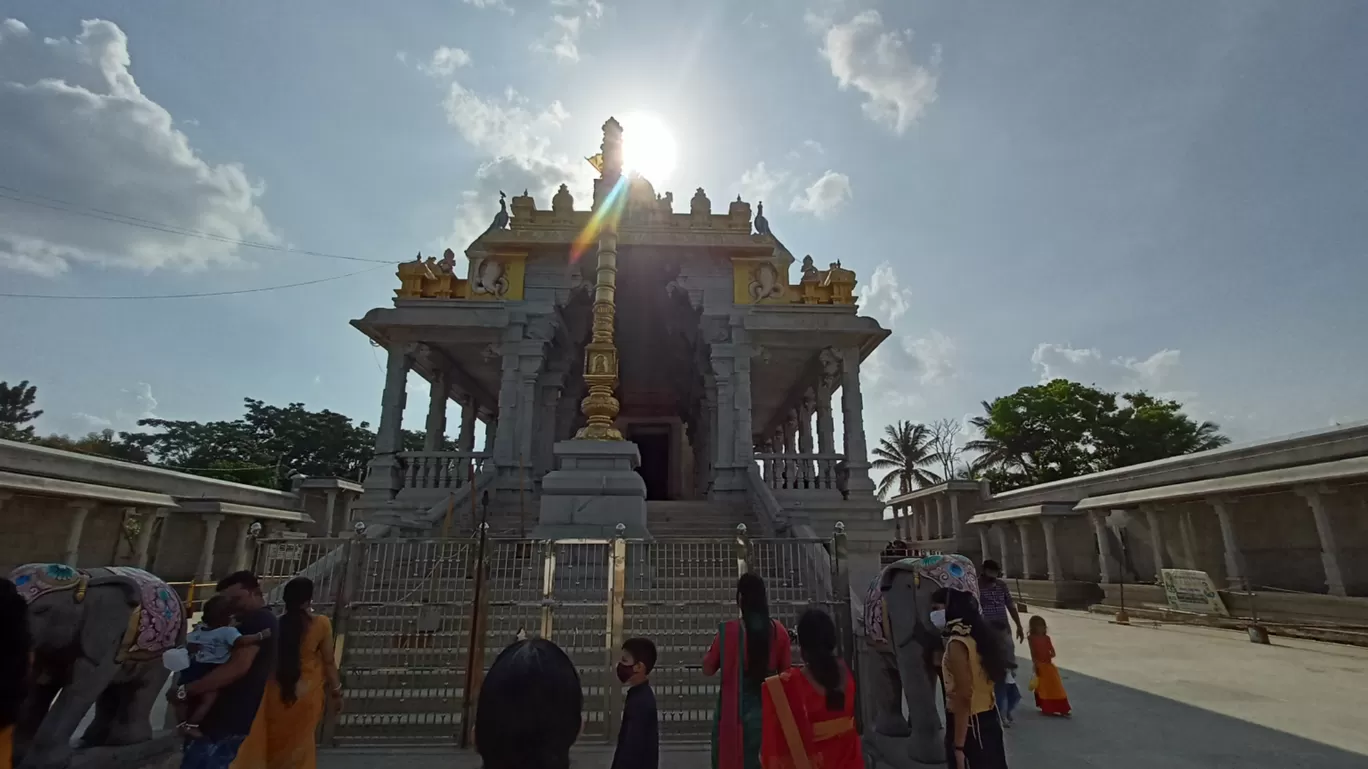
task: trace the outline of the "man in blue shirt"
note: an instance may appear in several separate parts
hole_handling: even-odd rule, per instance
[[[218,594],[228,600],[237,619],[239,632],[246,635],[268,632],[268,638],[257,645],[235,647],[227,663],[220,665],[202,678],[172,691],[171,696],[180,699],[193,698],[211,691],[219,693],[214,704],[200,725],[201,736],[186,741],[180,769],[227,769],[236,757],[241,745],[251,730],[269,678],[274,673],[278,629],[277,618],[267,608],[258,580],[250,571],[240,571],[226,577],[217,584]]]

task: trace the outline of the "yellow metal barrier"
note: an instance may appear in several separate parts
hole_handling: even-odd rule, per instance
[[[206,588],[212,593],[212,589],[216,587],[217,582],[204,582],[182,581],[180,582],[170,582],[166,584],[181,593],[187,617],[194,614],[197,610],[195,599],[196,593]]]

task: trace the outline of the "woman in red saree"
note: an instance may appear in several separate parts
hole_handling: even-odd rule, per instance
[[[852,674],[836,652],[837,632],[833,620],[821,609],[809,609],[801,618],[797,627],[800,652],[805,666],[767,679],[763,691],[763,718],[761,764],[763,769],[865,769],[862,748],[855,721],[855,687]]]
[[[1033,689],[1037,706],[1042,712],[1048,715],[1067,717],[1071,716],[1071,707],[1058,669],[1054,662],[1056,654],[1044,618],[1037,614],[1031,617],[1029,625],[1029,645],[1034,668],[1035,684]]]
[[[760,769],[761,727],[761,689],[766,678],[775,673],[787,671],[791,664],[791,651],[787,632],[779,621],[770,619],[764,582],[758,575],[747,573],[738,579],[737,600],[742,617],[721,624],[702,665],[702,673],[709,677],[721,671],[722,676],[712,735],[712,769]]]

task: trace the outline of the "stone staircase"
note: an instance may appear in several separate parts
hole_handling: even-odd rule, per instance
[[[672,500],[672,501],[647,501],[647,526],[653,538],[714,538],[735,536],[737,525],[744,523],[753,537],[759,535],[758,522],[748,505],[737,503],[719,503],[710,501]]]

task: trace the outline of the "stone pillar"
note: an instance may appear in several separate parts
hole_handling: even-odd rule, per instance
[[[802,396],[797,412],[798,442],[798,451],[805,455],[811,455],[814,451],[812,424],[816,398],[812,389],[808,389]],[[800,470],[803,479],[811,486],[815,475],[815,469],[810,459],[803,459]]]
[[[712,424],[712,438],[714,477],[713,482],[715,491],[738,491],[745,488],[743,480],[737,473],[736,453],[738,441],[736,433],[737,424],[733,418],[735,409],[733,396],[735,368],[735,360],[733,346],[729,344],[717,344],[712,347],[710,360],[714,377],[714,397],[715,417]]]
[[[477,410],[477,419],[485,424],[485,432],[482,452],[492,456],[494,449],[495,440],[497,435],[497,419],[495,413],[491,410],[480,406]],[[472,430],[472,444],[473,442],[473,428]]]
[[[938,494],[934,501],[936,510],[937,528],[937,534],[939,539],[944,539],[949,537],[949,530],[946,524],[944,494]]]
[[[250,531],[254,521],[247,517],[239,517],[239,525],[234,534],[234,550],[230,571],[234,572],[247,569],[249,565],[249,557]],[[330,494],[335,495],[335,490],[330,490]],[[329,510],[332,507],[330,498]]]
[[[1163,533],[1158,515],[1158,509],[1151,505],[1146,505],[1141,508],[1145,515],[1149,530],[1154,564],[1154,577],[1156,584],[1161,582],[1161,571],[1166,567],[1166,550]]]
[[[406,398],[407,378],[414,348],[412,344],[403,343],[387,348],[387,363],[381,412],[376,435],[375,454],[369,465],[364,485],[368,491],[387,492],[392,494],[403,486],[395,454],[402,450],[402,424]]]
[[[1322,560],[1328,590],[1331,595],[1342,596],[1347,595],[1340,563],[1339,548],[1330,518],[1324,502],[1322,489],[1307,486],[1295,488],[1296,493],[1306,501],[1312,512],[1322,550]]]
[[[460,429],[457,444],[458,449],[462,451],[474,451],[474,434],[477,417],[477,409],[474,397],[470,395],[465,395],[460,398],[461,409],[461,418]]]
[[[1003,523],[994,523],[992,527],[998,539],[999,556],[998,560],[1002,571],[1002,577],[1006,578],[1009,574],[1008,543],[1008,537],[1007,524]]]
[[[1043,530],[1045,543],[1047,576],[1050,581],[1057,582],[1063,580],[1063,575],[1056,544],[1055,530],[1056,520],[1050,517],[1042,517],[1040,520]]]
[[[836,453],[834,438],[834,423],[831,406],[832,392],[831,388],[819,384],[816,394],[815,403],[817,443],[817,450],[819,454],[830,455]]]
[[[1217,516],[1222,535],[1227,582],[1231,588],[1245,589],[1247,576],[1244,555],[1240,547],[1230,509],[1234,502],[1221,497],[1213,497],[1208,500]]]
[[[424,451],[434,452],[442,450],[445,436],[447,416],[447,403],[449,388],[445,371],[439,371],[431,382],[429,408],[425,426]]]
[[[981,524],[976,525],[979,538],[981,551],[979,561],[976,565],[976,568],[981,568],[982,561],[991,558],[991,550],[989,545],[988,532],[988,526]]]
[[[163,519],[167,513],[163,507],[143,514],[138,536],[135,542],[133,558],[134,566],[144,569],[148,567],[150,545],[157,521]]]
[[[538,423],[534,430],[534,449],[537,458],[533,464],[533,478],[538,482],[545,473],[555,469],[554,444],[556,440],[557,410],[562,397],[564,380],[566,372],[558,370],[549,370],[543,378],[540,390],[539,413]]]
[[[1034,575],[1033,570],[1033,564],[1031,556],[1029,530],[1032,521],[1025,519],[1015,521],[1020,539],[1020,547],[1022,562],[1021,574],[1023,579],[1032,579]]]
[[[97,503],[91,500],[77,500],[69,503],[67,507],[71,510],[72,518],[65,545],[65,549],[63,558],[66,565],[74,567],[78,566],[80,543],[85,522],[90,512],[96,507]]]
[[[494,463],[502,471],[512,468],[516,472],[520,385],[519,376],[519,363],[523,324],[514,321],[505,330],[500,352],[501,356],[501,373],[498,400],[497,428],[494,443]]]
[[[1190,511],[1184,509],[1179,516],[1180,531],[1184,558],[1184,568],[1195,571],[1199,568],[1197,557],[1195,533],[1193,529]]]
[[[853,492],[872,492],[874,487],[870,477],[863,420],[863,403],[860,385],[860,351],[858,347],[848,347],[841,351],[841,384],[843,419],[845,436],[844,445],[845,461],[850,473],[849,489]]]
[[[201,516],[205,529],[198,569],[196,575],[196,582],[207,583],[212,577],[213,562],[218,529],[223,519],[223,514],[209,514]]]
[[[1089,512],[1089,517],[1093,527],[1099,552],[1099,567],[1100,583],[1107,584],[1111,582],[1110,563],[1112,559],[1111,544],[1105,521],[1105,516],[1103,512],[1098,510],[1093,510]]]
[[[958,501],[959,495],[947,492],[949,496],[950,512],[952,524],[953,535],[958,545],[961,536],[962,526],[959,509]]]
[[[335,535],[336,520],[335,515],[336,502],[338,490],[334,488],[325,490],[325,508],[322,515],[322,524],[320,536],[325,537],[331,537]]]
[[[744,355],[738,354],[735,359],[735,377],[733,391],[735,430],[734,460],[737,466],[747,470],[754,460],[755,437],[753,432],[752,415],[751,352],[749,347],[744,347]],[[743,333],[741,329],[734,329],[734,335]]]

